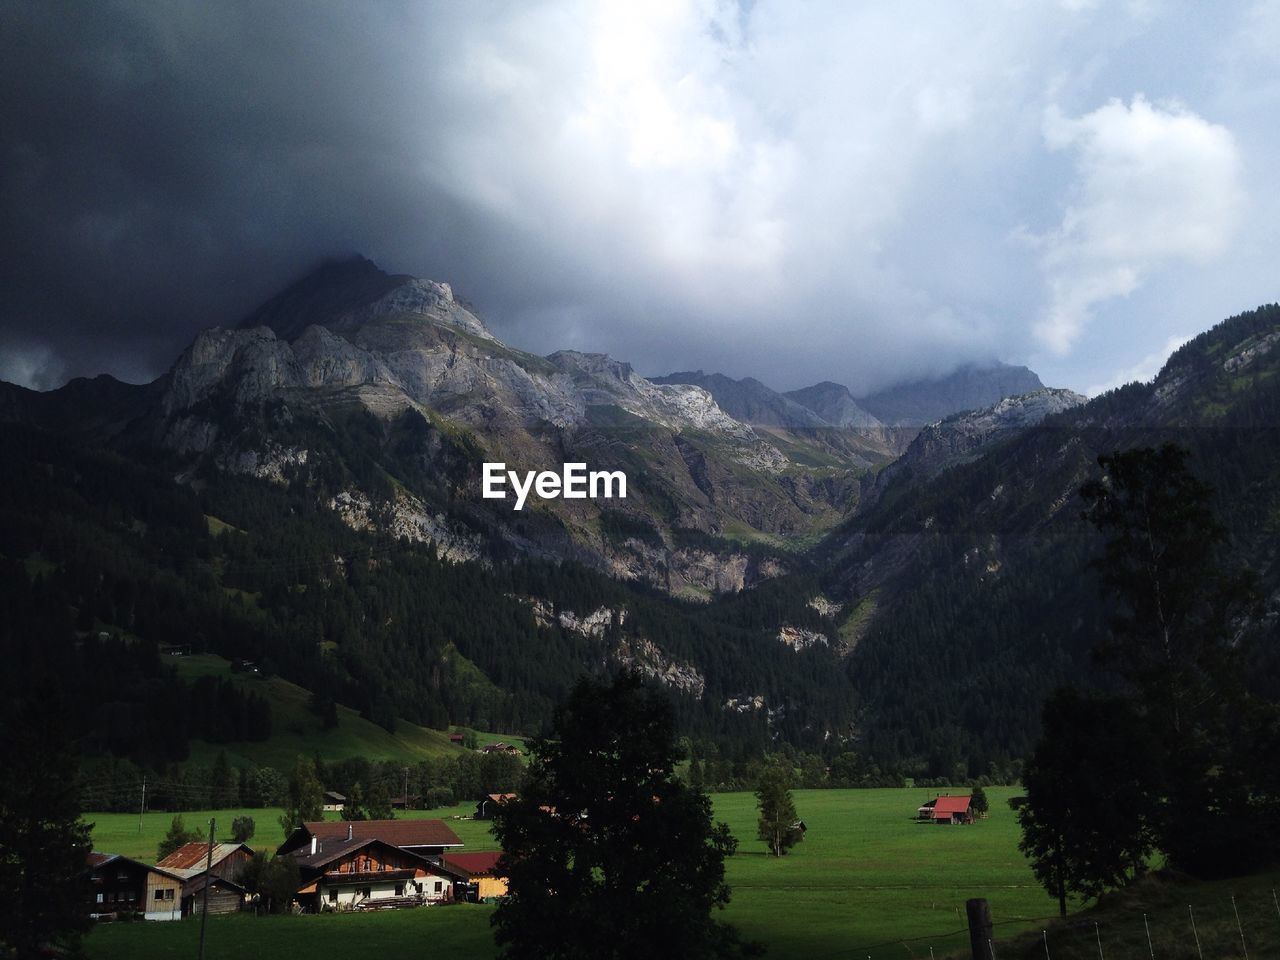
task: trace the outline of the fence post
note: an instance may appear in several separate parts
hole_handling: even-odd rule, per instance
[[[991,960],[991,944],[993,937],[993,925],[989,902],[984,898],[973,898],[966,901],[966,909],[970,938],[972,960]]]

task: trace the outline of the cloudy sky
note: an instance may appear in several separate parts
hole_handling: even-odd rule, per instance
[[[832,378],[860,390],[990,357],[1031,364],[1048,383],[1092,391],[1153,372],[1174,345],[1225,317],[1279,297],[1280,2],[1202,4],[1150,0],[1021,0],[879,4],[840,2],[271,3],[195,0],[77,3],[0,0],[0,248],[0,378],[44,388],[97,371],[140,382],[161,373],[199,327],[230,323],[323,258],[360,251],[390,270],[450,281],[509,343],[542,353],[567,346],[613,353],[647,373],[701,367],[788,388]]]

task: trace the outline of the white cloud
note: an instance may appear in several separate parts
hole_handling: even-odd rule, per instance
[[[1116,371],[1106,381],[1089,386],[1085,392],[1088,396],[1093,397],[1132,382],[1146,383],[1154,378],[1172,354],[1192,338],[1187,336],[1175,336],[1169,338],[1162,348],[1145,356],[1135,365]]]
[[[1130,295],[1156,269],[1178,263],[1205,264],[1225,252],[1237,226],[1243,202],[1242,165],[1234,136],[1224,127],[1210,122],[1175,104],[1156,106],[1138,94],[1129,105],[1114,99],[1089,114],[1071,120],[1052,105],[1046,112],[1042,133],[1050,150],[1072,150],[1076,156],[1076,185],[1058,230],[1030,240],[1042,251],[1040,263],[1052,296],[1034,330],[1046,347],[1059,354],[1068,353],[1090,320],[1094,307],[1106,300]]]

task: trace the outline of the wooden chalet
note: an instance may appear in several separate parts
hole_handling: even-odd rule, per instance
[[[500,741],[495,743],[487,744],[480,748],[480,752],[487,754],[507,754],[519,756],[522,752],[518,746]]]
[[[238,884],[239,875],[254,855],[252,848],[243,843],[218,843],[214,845],[211,858],[208,843],[198,841],[183,845],[159,862],[157,866],[183,878],[181,897],[181,916],[187,916],[201,909],[204,887],[209,886],[208,904],[210,913],[232,913],[242,908],[246,891]]]
[[[972,808],[972,801],[969,795],[962,796],[940,796],[927,801],[917,809],[917,819],[924,822],[932,822],[936,824],[972,824],[975,818]]]
[[[328,790],[323,793],[322,812],[341,812],[344,808],[346,801],[346,796],[335,791]]]
[[[441,868],[455,875],[459,882],[455,887],[455,899],[460,901],[477,902],[505,896],[508,890],[507,879],[496,872],[498,862],[502,856],[501,852],[472,852],[468,853],[449,853],[443,857]]]
[[[293,831],[278,850],[278,854],[298,854],[318,842],[322,845],[354,840],[378,840],[436,863],[448,850],[461,848],[464,842],[440,819],[343,821],[319,821],[305,822]]]
[[[182,878],[166,870],[115,854],[92,852],[86,856],[87,913],[94,919],[114,919],[123,915],[139,915],[148,920],[175,920],[180,918]]]
[[[477,803],[476,811],[474,815],[474,819],[486,820],[492,818],[495,807],[510,800],[514,800],[518,795],[514,793],[495,794],[488,795]]]
[[[310,844],[289,854],[297,863],[302,881],[295,896],[304,912],[390,909],[450,901],[453,897],[454,876],[425,858],[380,839],[351,837],[323,841],[313,835]]]

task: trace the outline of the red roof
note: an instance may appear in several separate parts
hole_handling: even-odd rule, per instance
[[[164,868],[176,870],[204,869],[209,858],[209,848],[207,842],[195,841],[183,845],[158,862],[157,866]],[[215,843],[211,862],[216,865],[242,848],[252,857],[253,850],[246,845],[239,843]]]
[[[316,821],[303,823],[302,830],[309,836],[315,836],[322,840],[347,840],[349,830],[353,839],[377,839],[398,847],[438,846],[462,846],[463,841],[440,819],[394,819],[389,820],[345,821]]]
[[[971,796],[946,796],[938,797],[933,809],[935,819],[941,815],[949,817],[953,814],[963,814],[968,811],[971,803]]]
[[[495,866],[502,855],[502,852],[472,852],[468,853],[448,853],[442,858],[444,866],[454,868],[473,876],[492,875]]]

